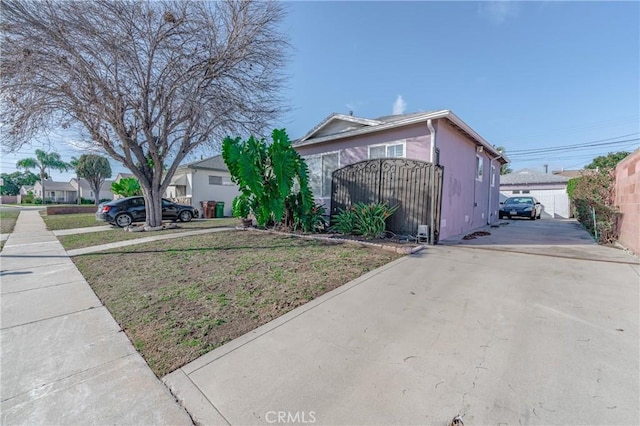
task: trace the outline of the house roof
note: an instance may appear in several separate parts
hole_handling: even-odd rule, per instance
[[[126,173],[122,172],[117,174],[115,181],[118,182],[122,179],[129,178],[135,178],[135,175],[131,173]]]
[[[566,183],[570,179],[569,177],[535,171],[528,169],[523,169],[501,176],[500,179],[500,185],[511,185],[534,184],[543,184]]]
[[[585,175],[587,175],[592,174],[596,172],[596,170],[586,169],[582,169],[584,170],[558,170],[552,171],[552,174],[558,176],[562,176],[570,178],[581,177]]]
[[[44,185],[46,191],[67,191],[76,192],[76,188],[69,182],[58,182],[49,180],[45,180]],[[42,188],[42,182],[36,182],[35,186]]]
[[[80,187],[84,190],[91,190],[89,183],[86,179],[80,179],[80,184],[79,182]],[[111,188],[111,184],[114,182],[110,180],[105,180],[102,185],[100,189],[103,190],[110,190]],[[70,180],[75,183],[77,179],[73,178]]]
[[[180,167],[182,169],[186,168],[195,169],[202,169],[224,171],[229,171],[221,155],[216,156],[211,157],[201,160],[185,164]]]
[[[495,156],[501,164],[507,164],[510,160],[485,140],[458,117],[450,110],[433,111],[387,116],[383,116],[372,120],[335,113],[331,114],[304,136],[294,141],[293,145],[298,147],[329,142],[339,139],[386,130],[418,123],[425,122],[430,119],[446,119],[454,126],[478,145],[484,147],[486,151]],[[323,129],[327,129],[338,120],[355,124],[351,127],[347,127],[333,133],[323,133]]]

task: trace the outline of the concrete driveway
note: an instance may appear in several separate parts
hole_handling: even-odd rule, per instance
[[[493,235],[458,244],[431,247],[417,255],[403,258],[327,294],[173,372],[164,379],[196,421],[206,424],[267,424],[280,423],[349,425],[394,424],[446,424],[459,413],[467,425],[584,424],[639,424],[639,295],[640,269],[636,259],[619,250],[597,246],[572,221],[546,221],[516,222],[490,231]]]

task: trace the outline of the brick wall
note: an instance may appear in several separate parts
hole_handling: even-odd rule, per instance
[[[46,206],[47,215],[67,214],[80,213],[94,213],[97,211],[97,207],[95,205],[83,206],[75,206],[64,205],[60,206]]]
[[[616,183],[615,186],[615,202],[622,214],[619,224],[619,243],[626,247],[638,255],[640,255],[640,148],[630,155],[617,165],[615,172]]]

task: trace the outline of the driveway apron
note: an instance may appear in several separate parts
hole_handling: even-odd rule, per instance
[[[503,230],[528,235],[531,250],[488,250],[456,244],[431,247],[417,255],[402,258],[321,297],[167,375],[164,380],[195,419],[205,424],[239,424],[308,423],[332,425],[448,424],[455,415],[462,415],[465,424],[638,424],[639,415],[639,270],[637,260],[621,251],[594,245],[586,234],[570,222],[554,223],[546,242],[534,221],[530,227],[508,225]],[[577,251],[575,256],[561,256],[563,248]]]

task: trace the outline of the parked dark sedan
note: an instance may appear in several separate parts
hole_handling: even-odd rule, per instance
[[[530,196],[523,196],[521,197],[508,197],[505,201],[500,203],[499,218],[502,219],[505,217],[509,218],[514,217],[529,217],[531,220],[540,219],[542,210],[542,206],[538,200]]]
[[[116,200],[105,203],[99,205],[96,214],[96,220],[103,221],[121,227],[125,227],[134,222],[144,222],[146,217],[144,197],[140,196],[135,196]],[[198,210],[191,206],[178,204],[162,198],[162,219],[167,220],[187,222],[191,221],[193,217],[198,217]]]

